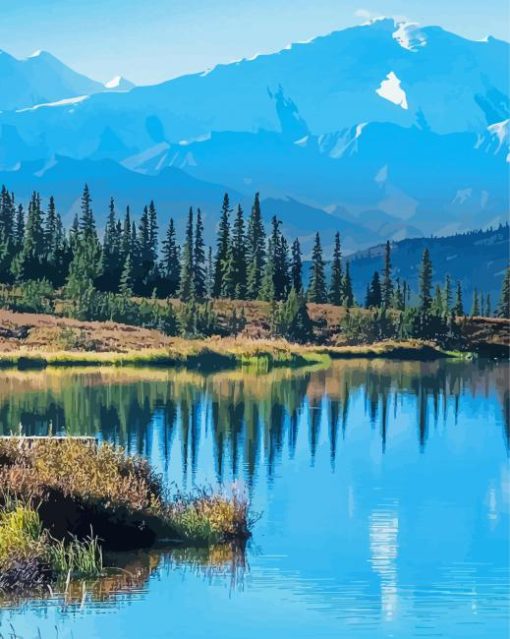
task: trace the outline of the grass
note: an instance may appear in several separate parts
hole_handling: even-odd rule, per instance
[[[203,490],[188,494],[178,493],[172,496],[165,493],[160,478],[143,458],[126,455],[124,451],[108,444],[96,445],[70,438],[33,440],[29,438],[17,437],[0,440],[0,489],[4,496],[0,513],[0,589],[7,589],[16,585],[39,584],[57,575],[97,576],[103,571],[102,549],[125,550],[150,546],[159,540],[171,541],[184,546],[203,546],[230,543],[244,543],[254,522],[246,497],[235,488],[230,495]]]

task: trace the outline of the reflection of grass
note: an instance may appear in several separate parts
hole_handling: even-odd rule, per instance
[[[102,555],[97,538],[108,548],[129,548],[151,546],[159,537],[185,544],[204,545],[238,542],[247,539],[252,522],[246,498],[234,490],[231,496],[204,491],[189,495],[179,494],[171,499],[164,495],[160,478],[154,474],[148,463],[140,458],[126,456],[123,451],[106,444],[96,447],[94,440],[13,438],[0,441],[0,489],[15,498],[4,499],[4,509],[0,523],[0,573],[7,587],[13,580],[5,576],[21,568],[28,574],[62,573],[94,575],[102,571]]]

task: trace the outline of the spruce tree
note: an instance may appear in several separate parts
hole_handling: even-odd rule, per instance
[[[463,316],[464,314],[463,299],[461,282],[457,281],[456,291],[455,302],[453,309],[456,316]]]
[[[433,314],[439,316],[443,314],[444,310],[444,306],[443,293],[439,284],[436,284],[435,289],[434,295],[434,299],[432,305]]]
[[[259,195],[257,192],[248,222],[247,239],[247,295],[248,299],[258,299],[264,270],[265,258],[265,234],[261,212]]]
[[[400,278],[396,278],[396,284],[394,287],[393,293],[392,306],[399,311],[403,311],[405,308],[404,296],[400,282]]]
[[[391,305],[393,294],[392,269],[391,260],[391,248],[390,243],[388,240],[385,246],[384,263],[383,274],[381,284],[381,305],[386,309],[391,307]]]
[[[500,297],[498,307],[497,313],[498,317],[510,318],[510,266],[508,266],[506,270],[502,285]]]
[[[214,286],[214,269],[213,250],[210,245],[208,248],[207,260],[206,277],[206,290],[207,298],[211,299],[212,295]]]
[[[491,317],[492,316],[492,312],[491,297],[490,293],[487,293],[486,300],[485,308],[485,312],[487,317]]]
[[[180,271],[180,261],[179,248],[177,244],[175,226],[173,218],[170,218],[164,242],[162,248],[162,254],[161,271],[164,282],[164,288],[163,293],[173,298],[179,289]]]
[[[310,283],[308,291],[308,301],[316,303],[325,303],[327,300],[325,273],[325,269],[319,233],[316,233],[312,253],[312,259],[310,279]]]
[[[44,269],[41,270],[43,260],[45,245],[45,240],[43,216],[39,195],[34,192],[30,200],[22,248],[13,264],[13,271],[19,281],[23,280],[38,279],[44,276]]]
[[[188,218],[181,260],[180,282],[179,295],[181,301],[187,302],[193,300],[195,295],[194,288],[194,266],[193,253],[194,249],[193,232],[193,211],[190,207]]]
[[[276,302],[275,283],[275,254],[274,239],[272,235],[267,239],[267,246],[266,257],[264,267],[264,271],[259,292],[259,298],[265,301],[272,302]]]
[[[473,301],[472,305],[471,314],[472,317],[479,316],[480,314],[480,306],[478,290],[475,288],[473,292]]]
[[[345,272],[343,280],[343,286],[342,290],[343,304],[347,309],[351,308],[354,304],[354,298],[352,282],[350,272],[350,264],[348,261],[345,266]]]
[[[247,274],[246,251],[246,240],[244,224],[244,215],[240,204],[237,209],[236,215],[233,227],[232,240],[232,254],[235,292],[234,295],[236,299],[245,299],[247,291]]]
[[[227,252],[227,256],[224,262],[222,272],[223,270],[222,280],[221,297],[229,299],[235,299],[236,295],[236,282],[237,284],[235,257],[234,251],[232,242],[230,243]]]
[[[224,272],[227,266],[227,262],[230,242],[230,216],[231,210],[228,193],[225,193],[218,227],[217,238],[217,248],[215,260],[215,271],[213,297],[221,297],[222,293]]]
[[[85,184],[81,199],[81,206],[80,227],[81,239],[88,240],[98,243],[96,225],[95,220],[91,205],[91,197],[87,183]]]
[[[365,303],[365,308],[377,308],[381,307],[382,303],[382,293],[380,277],[379,272],[375,271],[372,278],[371,282],[368,288]]]
[[[122,268],[120,239],[115,209],[114,199],[110,198],[109,210],[103,238],[102,263],[102,271],[103,279],[102,288],[106,290],[116,291],[118,287]]]
[[[302,262],[301,249],[299,239],[296,238],[292,245],[291,272],[291,283],[293,288],[295,289],[296,293],[300,293],[303,289],[302,274]]]
[[[193,277],[194,293],[197,298],[201,299],[206,297],[205,246],[203,236],[204,232],[204,228],[202,220],[201,210],[199,208],[197,211],[194,241],[193,268]]]
[[[134,269],[131,254],[128,254],[125,260],[120,278],[119,289],[120,294],[126,297],[130,297],[133,295],[134,279]]]
[[[422,258],[419,279],[419,289],[420,311],[423,313],[428,313],[432,304],[431,287],[432,289],[432,265],[428,248],[425,248]]]
[[[19,204],[17,208],[15,221],[14,234],[14,243],[17,251],[21,249],[23,243],[25,228],[25,218],[23,206],[22,204]]]
[[[343,273],[342,271],[340,233],[336,231],[331,271],[331,279],[329,293],[329,302],[335,305],[340,306],[342,303]]]
[[[443,304],[445,312],[447,313],[450,311],[452,303],[452,288],[450,275],[446,273],[444,291]]]

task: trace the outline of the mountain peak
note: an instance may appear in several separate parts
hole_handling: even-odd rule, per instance
[[[135,86],[132,82],[125,78],[121,75],[117,75],[110,80],[108,82],[104,83],[104,87],[109,90],[119,90],[126,91],[131,89]]]

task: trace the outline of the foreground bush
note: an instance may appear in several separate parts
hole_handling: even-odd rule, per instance
[[[164,493],[160,479],[145,460],[130,456],[108,444],[96,445],[93,440],[57,439],[30,440],[20,437],[0,441],[0,489],[3,495],[0,513],[0,572],[5,587],[16,578],[12,576],[23,569],[29,577],[20,581],[40,580],[41,575],[64,573],[95,575],[102,570],[102,548],[120,550],[152,546],[158,539],[190,545],[204,545],[243,541],[249,538],[251,523],[247,499],[234,489],[232,496],[205,491],[188,494],[179,493],[170,498]]]

